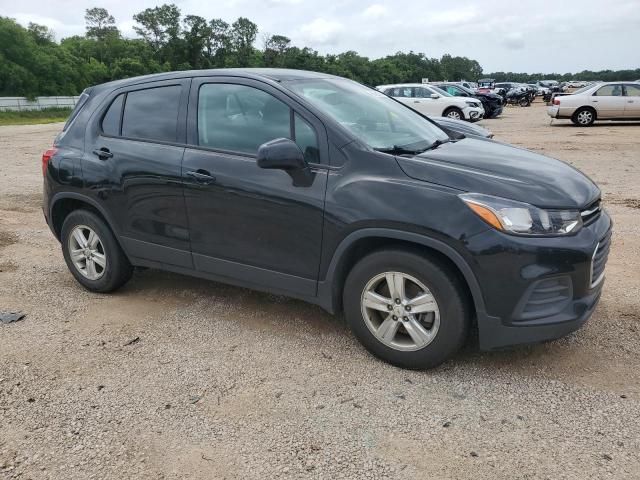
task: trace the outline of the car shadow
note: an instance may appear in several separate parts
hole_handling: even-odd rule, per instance
[[[604,121],[606,120],[599,121],[588,127],[582,127],[575,125],[569,120],[564,121],[560,120],[555,120],[549,126],[562,128],[562,127],[585,128],[600,128],[607,127],[630,126],[640,126],[640,121]],[[564,123],[555,123],[561,121]]]

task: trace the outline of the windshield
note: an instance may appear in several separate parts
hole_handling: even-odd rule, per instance
[[[470,95],[475,95],[475,93],[474,91],[462,85],[455,85],[455,87]]]
[[[442,89],[432,85],[429,87],[434,91],[442,96],[447,97],[452,97],[455,96],[448,93],[448,92]]]
[[[449,139],[448,135],[438,127],[407,107],[376,90],[368,88],[351,80],[330,78],[332,79],[314,79],[283,82],[286,87],[307,100],[324,113],[344,127],[369,147],[380,150],[398,150],[398,147],[415,150],[425,149],[438,141],[442,142]]]

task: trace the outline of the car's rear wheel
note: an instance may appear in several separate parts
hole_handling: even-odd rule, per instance
[[[462,288],[456,276],[444,266],[417,253],[400,250],[381,250],[367,256],[354,266],[346,280],[343,296],[345,316],[352,330],[361,343],[374,355],[396,366],[414,369],[435,367],[453,355],[461,346],[466,338],[470,315]]]
[[[464,116],[462,112],[459,108],[455,107],[450,107],[444,111],[443,116],[446,117],[458,120],[464,120]]]
[[[596,114],[594,110],[590,108],[584,107],[577,110],[574,113],[571,120],[575,125],[580,126],[591,126],[595,122],[596,118]]]
[[[131,277],[133,269],[110,229],[102,219],[92,212],[85,210],[76,210],[69,214],[63,223],[61,234],[61,242],[64,258],[70,271],[79,283],[89,290],[97,292],[107,292],[115,290],[125,284]]]

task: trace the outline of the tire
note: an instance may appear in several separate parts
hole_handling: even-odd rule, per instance
[[[582,107],[575,111],[571,118],[572,122],[577,126],[587,127],[593,125],[596,119],[596,112],[592,109],[588,107]]]
[[[72,212],[64,220],[61,233],[61,245],[65,261],[71,273],[80,284],[88,290],[103,293],[114,291],[126,283],[132,276],[133,268],[108,226],[99,216],[87,210],[80,209]]]
[[[522,97],[518,102],[518,104],[522,107],[526,107],[530,106],[530,102],[528,98],[526,97]]]
[[[443,117],[454,118],[452,119],[461,120],[466,120],[463,113],[459,108],[455,107],[448,107],[443,113]]]
[[[411,251],[392,249],[385,249],[373,253],[360,260],[348,274],[343,291],[343,303],[346,320],[354,334],[366,349],[379,358],[398,367],[413,369],[433,368],[449,358],[460,349],[466,339],[470,321],[470,313],[462,285],[456,276],[444,265]],[[404,276],[405,294],[399,305],[392,297],[386,274],[392,272],[395,284],[400,275]],[[435,306],[427,301],[422,305],[414,299],[428,298],[429,292],[435,300]],[[386,321],[386,341],[380,338],[380,328]],[[434,311],[414,313],[419,308],[430,308]],[[376,308],[369,308],[372,298]],[[390,302],[379,302],[380,298],[388,299]],[[416,322],[422,326],[422,330],[416,327]],[[371,298],[367,292],[374,293]],[[421,341],[415,341],[416,335]]]

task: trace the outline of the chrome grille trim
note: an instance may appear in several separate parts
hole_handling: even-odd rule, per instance
[[[610,229],[597,244],[591,259],[590,280],[590,288],[592,289],[598,286],[602,282],[605,277],[605,269],[611,245],[612,232]]]

